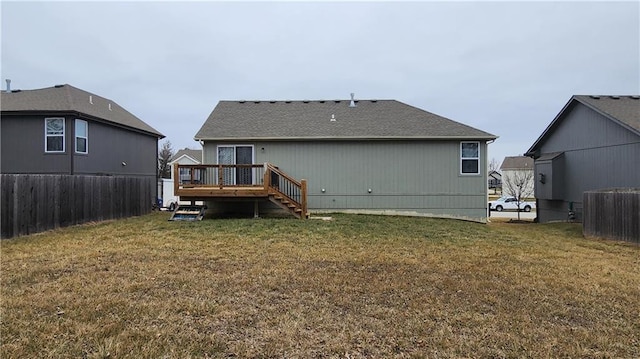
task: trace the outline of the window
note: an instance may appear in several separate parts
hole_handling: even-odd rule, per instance
[[[461,174],[479,174],[479,142],[461,142]]]
[[[64,152],[65,150],[65,118],[45,118],[45,152],[55,153]]]
[[[82,153],[84,154],[88,153],[88,125],[87,121],[76,119],[75,122],[75,149],[76,153]]]

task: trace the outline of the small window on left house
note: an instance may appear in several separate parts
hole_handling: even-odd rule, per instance
[[[75,153],[88,154],[88,125],[87,121],[76,119],[75,122]]]
[[[45,118],[45,152],[50,153],[60,153],[65,152],[65,118]]]

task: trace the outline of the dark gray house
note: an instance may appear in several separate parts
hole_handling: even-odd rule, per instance
[[[2,199],[2,239],[81,223],[134,216],[150,212],[157,197],[157,142],[163,135],[113,101],[68,85],[59,85],[45,89],[2,91],[0,112]]]
[[[43,89],[3,91],[1,95],[1,173],[14,174],[60,174],[83,175],[111,175],[156,177],[157,167],[157,142],[163,135],[113,101],[66,84]]]
[[[535,184],[535,193],[539,222],[566,220],[570,209],[575,212],[577,221],[582,219],[583,192],[591,190],[620,187],[640,187],[640,96],[594,96],[576,95],[571,98],[527,152],[526,155],[534,158]]]
[[[214,179],[237,185],[262,185],[269,180],[258,166],[267,163],[283,172],[278,178],[305,179],[304,188],[308,197],[307,208],[313,212],[345,212],[418,215],[459,218],[484,222],[487,217],[487,147],[497,136],[394,100],[316,100],[312,101],[220,101],[194,138],[203,144],[203,165],[221,166]],[[199,191],[203,199],[216,195],[214,191]],[[237,198],[241,191],[229,192]],[[186,196],[178,189],[177,195]]]

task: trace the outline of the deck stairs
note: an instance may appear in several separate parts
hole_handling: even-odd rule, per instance
[[[277,205],[281,208],[287,211],[297,218],[302,219],[307,219],[309,215],[308,213],[303,213],[303,209],[301,205],[295,201],[292,200],[282,193],[278,191],[273,191],[273,193],[270,192],[268,197],[269,201]]]
[[[203,219],[206,210],[205,206],[201,205],[179,205],[172,214],[169,221],[199,221]]]

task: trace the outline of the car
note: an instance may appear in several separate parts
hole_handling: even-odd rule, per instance
[[[518,210],[517,200],[515,197],[509,196],[504,196],[496,200],[489,202],[489,206],[490,210],[498,211],[509,210]],[[520,204],[520,211],[529,212],[536,207],[535,202],[523,201]]]

